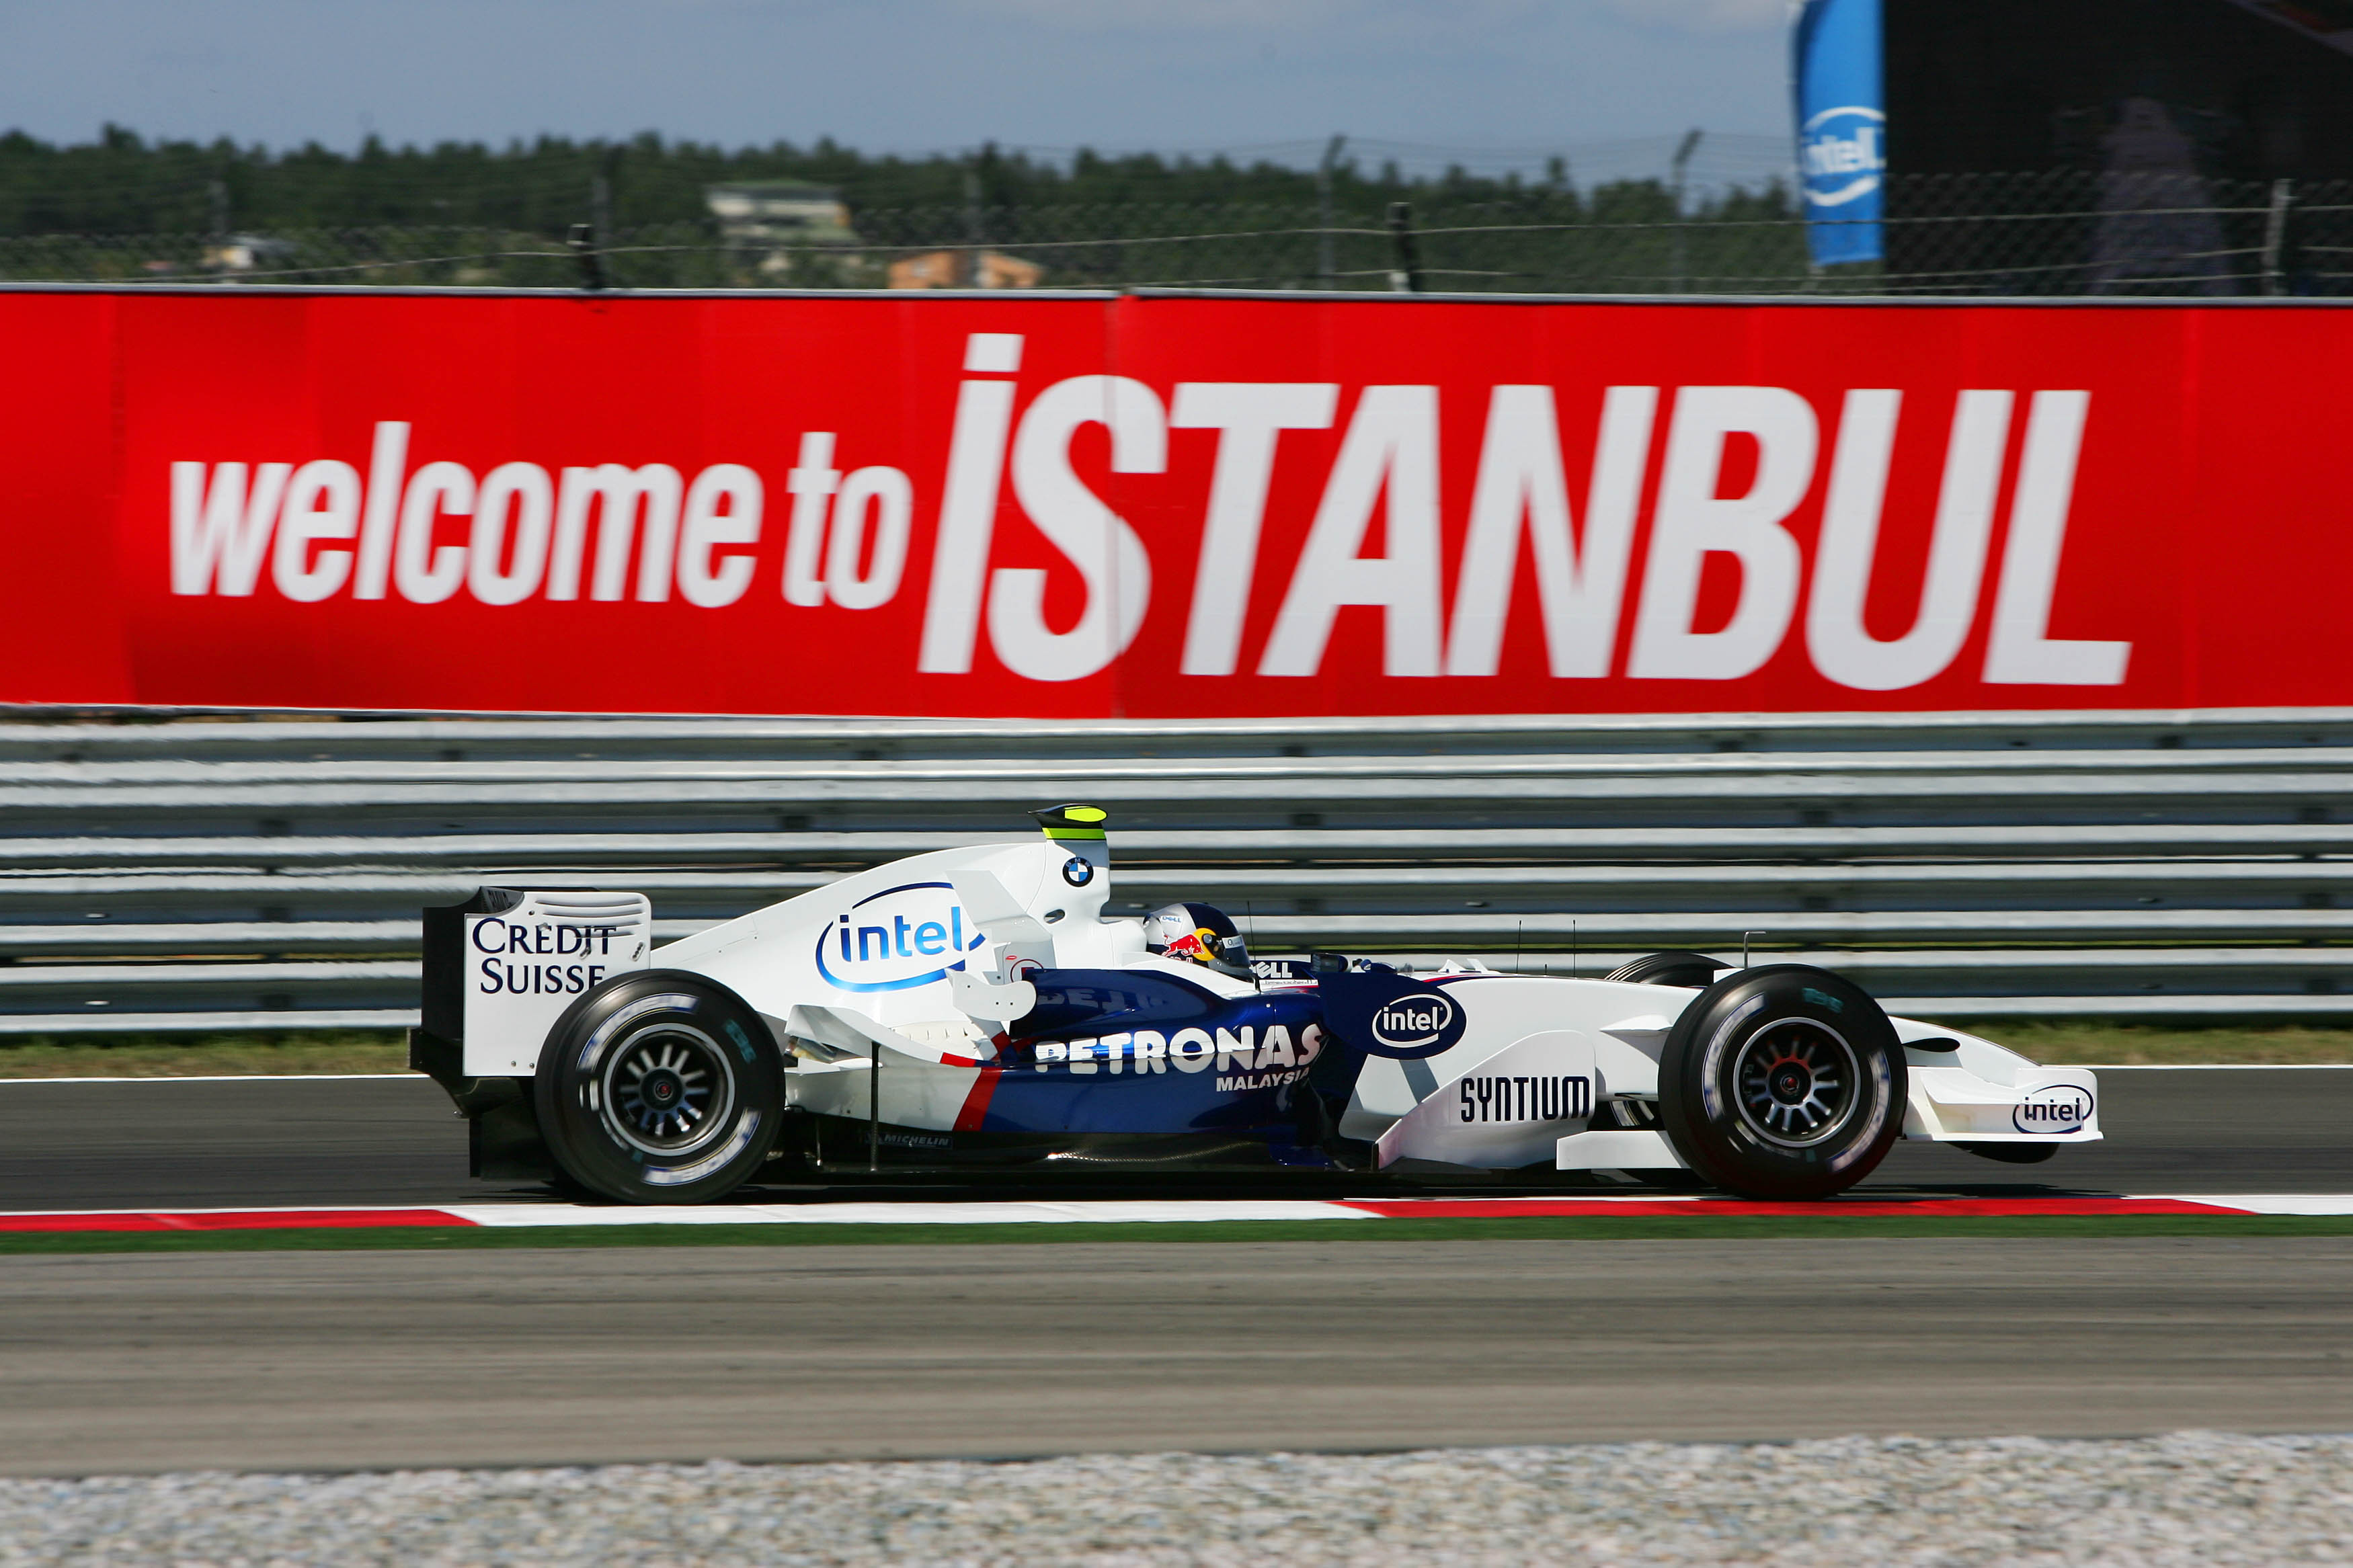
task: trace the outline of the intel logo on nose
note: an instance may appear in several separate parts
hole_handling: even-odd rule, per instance
[[[2013,1127],[2020,1132],[2070,1133],[2081,1131],[2093,1118],[2094,1106],[2091,1092],[2079,1087],[2062,1085],[2036,1089],[2025,1094],[2012,1110]]]

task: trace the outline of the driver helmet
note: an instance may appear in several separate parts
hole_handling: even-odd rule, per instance
[[[1177,902],[1164,906],[1145,918],[1145,946],[1155,956],[1193,962],[1237,978],[1250,978],[1251,973],[1246,942],[1230,919],[1214,906],[1195,902]]]

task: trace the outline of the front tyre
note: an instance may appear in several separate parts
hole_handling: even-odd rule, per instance
[[[1904,1054],[1894,1030],[1876,1003],[1858,987],[1825,971],[1800,965],[1778,965],[1740,972],[1709,986],[1685,1008],[1668,1035],[1660,1066],[1661,1115],[1669,1141],[1686,1163],[1710,1184],[1755,1199],[1825,1198],[1852,1186],[1874,1169],[1901,1133],[1907,1088]]]
[[[724,985],[684,971],[650,970],[617,976],[588,992],[556,1021],[542,1051],[533,1082],[541,1132],[564,1172],[594,1193],[627,1203],[675,1205],[712,1201],[736,1188],[759,1168],[777,1136],[785,1096],[778,1048],[757,1014]]]

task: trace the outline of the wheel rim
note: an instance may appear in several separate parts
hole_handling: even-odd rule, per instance
[[[719,1137],[729,1124],[735,1098],[734,1076],[726,1053],[709,1037],[690,1026],[665,1021],[626,1037],[607,1058],[597,1081],[599,1109],[605,1122],[622,1142],[644,1152],[669,1158],[691,1153]]]
[[[1735,1098],[1742,1121],[1756,1135],[1780,1147],[1799,1148],[1819,1144],[1837,1136],[1853,1119],[1860,1103],[1862,1076],[1857,1053],[1843,1037],[1826,1026],[1806,1019],[1785,1019],[1758,1031],[1742,1046],[1732,1067]]]

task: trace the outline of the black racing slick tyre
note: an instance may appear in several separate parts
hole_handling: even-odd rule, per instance
[[[533,1086],[541,1131],[562,1171],[595,1194],[627,1203],[678,1205],[712,1201],[734,1189],[760,1168],[778,1133],[785,1100],[780,1052],[758,1015],[730,989],[708,978],[682,971],[650,970],[612,977],[583,995],[553,1026],[539,1059]]]
[[[1629,961],[1604,976],[1605,981],[1703,988],[1712,984],[1717,971],[1730,966],[1709,955],[1687,951],[1657,952]]]
[[[1826,1198],[1852,1186],[1875,1168],[1902,1131],[1907,1089],[1904,1052],[1883,1012],[1861,988],[1828,972],[1802,965],[1776,965],[1743,971],[1709,986],[1686,1007],[1669,1032],[1660,1064],[1660,1111],[1668,1140],[1688,1166],[1712,1184],[1754,1199]]]

